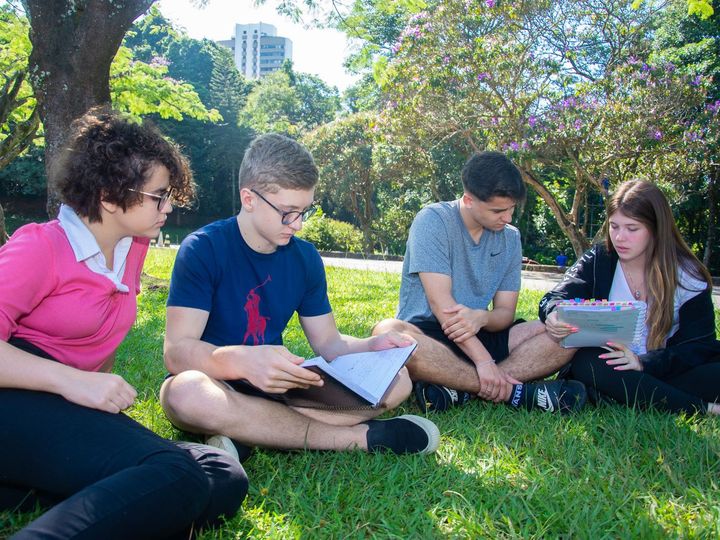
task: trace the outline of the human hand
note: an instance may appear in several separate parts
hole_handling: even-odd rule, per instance
[[[495,364],[494,360],[486,360],[475,365],[480,384],[480,391],[477,395],[483,399],[495,402],[499,402],[507,400],[512,390],[512,384],[518,382],[508,376]]]
[[[455,342],[461,343],[476,335],[480,329],[484,327],[488,322],[489,312],[485,310],[475,310],[467,307],[461,304],[457,304],[448,308],[441,310],[446,314],[451,316],[442,324],[442,329],[449,338]]]
[[[614,350],[610,352],[599,355],[599,358],[605,360],[607,365],[615,366],[614,369],[620,371],[633,370],[638,371],[642,371],[643,367],[639,357],[626,346],[618,343],[607,342],[607,345]]]
[[[60,389],[59,394],[69,401],[82,406],[111,413],[118,413],[130,407],[137,395],[136,390],[119,375],[102,372],[90,372],[79,370],[73,370],[72,374],[64,383]]]
[[[578,331],[578,328],[559,321],[557,311],[553,311],[547,317],[545,321],[546,330],[547,332],[553,340],[558,342],[569,335]]]
[[[251,347],[247,364],[244,371],[246,379],[252,384],[263,391],[270,393],[284,393],[293,388],[308,388],[312,386],[323,386],[323,380],[317,373],[299,366],[305,359],[293,354],[283,346],[265,345]]]
[[[416,340],[407,334],[392,331],[386,333],[380,334],[369,339],[368,344],[369,350],[374,351],[378,351],[393,348],[407,347],[416,343]]]

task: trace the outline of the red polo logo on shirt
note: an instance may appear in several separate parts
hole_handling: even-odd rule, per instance
[[[256,291],[262,287],[267,283],[271,281],[269,274],[265,281],[256,287],[250,290],[246,298],[246,302],[244,308],[247,318],[247,329],[243,340],[243,344],[248,344],[248,340],[251,338],[253,342],[252,345],[262,345],[265,341],[265,331],[269,317],[261,315],[259,310],[261,297]]]

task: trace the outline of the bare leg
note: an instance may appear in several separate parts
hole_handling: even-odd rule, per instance
[[[513,326],[510,330],[509,342],[510,356],[498,364],[503,371],[518,380],[527,382],[543,378],[557,371],[570,361],[577,349],[564,349],[549,336],[545,330],[544,324],[538,320]]]
[[[418,328],[410,323],[395,319],[387,319],[378,323],[371,332],[375,335],[390,331],[395,331],[411,335],[418,343],[416,350],[406,365],[413,381],[420,380],[442,385],[459,390],[463,390],[475,395],[480,392],[480,385],[476,369],[472,364],[462,359],[444,344],[427,336]]]
[[[160,401],[167,415],[176,426],[187,431],[210,434],[220,433],[247,445],[291,449],[350,450],[357,448],[367,450],[367,435],[368,426],[360,423],[380,414],[388,409],[360,411],[345,414],[307,409],[294,409],[277,402],[236,392],[199,371],[187,371],[165,380],[160,393]],[[404,369],[395,382],[387,400],[387,407],[396,406],[409,395],[412,386]]]

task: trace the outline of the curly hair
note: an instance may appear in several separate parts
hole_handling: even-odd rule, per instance
[[[57,185],[61,201],[92,222],[101,222],[101,200],[115,204],[124,210],[141,203],[143,195],[132,190],[141,190],[157,165],[164,165],[169,172],[173,204],[184,206],[191,202],[195,194],[195,186],[189,164],[177,146],[164,138],[156,127],[146,122],[139,124],[105,106],[93,108],[72,123],[70,135],[57,166]]]

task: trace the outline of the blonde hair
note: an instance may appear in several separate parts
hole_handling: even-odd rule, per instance
[[[644,224],[650,232],[645,279],[648,297],[648,313],[647,317],[648,331],[647,349],[651,350],[664,347],[666,337],[672,327],[673,321],[675,292],[679,284],[679,267],[695,278],[710,285],[711,279],[708,271],[692,252],[680,235],[667,200],[661,190],[654,184],[644,181],[630,181],[622,183],[614,193],[607,206],[608,219],[618,211],[628,217]],[[609,223],[606,223],[606,244],[608,251],[615,251],[610,236]]]

